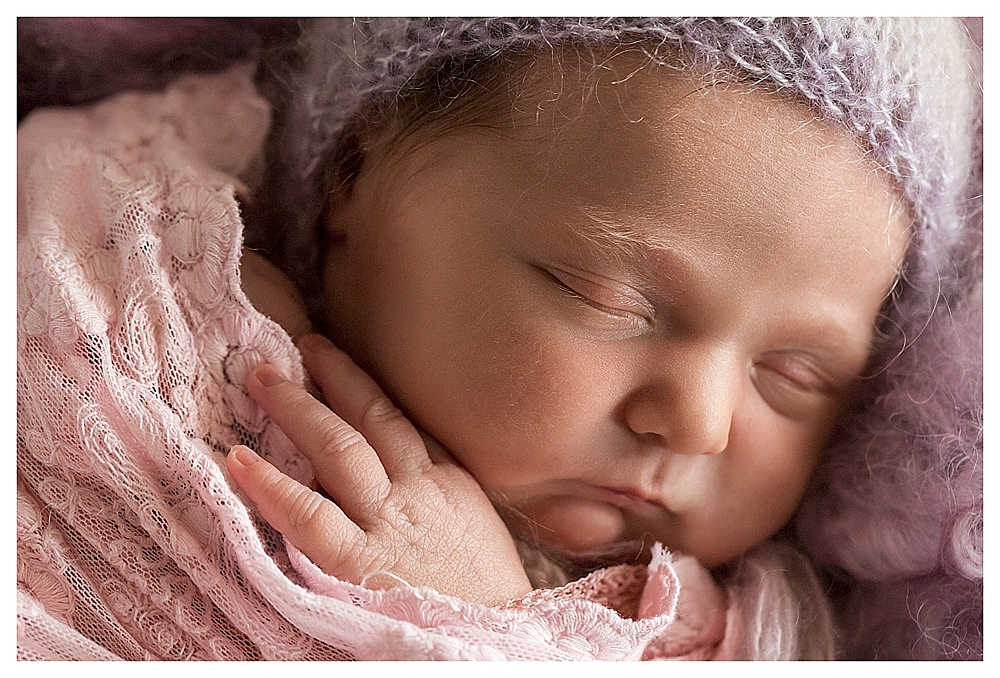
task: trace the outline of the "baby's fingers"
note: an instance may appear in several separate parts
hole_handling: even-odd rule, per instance
[[[254,398],[303,454],[310,459],[319,482],[349,518],[363,528],[367,528],[391,489],[390,483],[379,457],[361,434],[336,414],[309,394],[301,387],[286,379],[273,365],[262,364],[247,378],[247,388]]]
[[[319,386],[331,408],[349,424],[361,433],[376,451],[390,479],[409,472],[420,472],[430,466],[430,460],[417,430],[383,392],[376,382],[346,354],[321,335],[309,334],[298,342],[306,366],[314,382]]]
[[[256,505],[262,517],[323,570],[331,574],[338,574],[337,567],[352,544],[363,538],[364,534],[335,504],[284,474],[246,447],[238,445],[233,447],[227,458],[227,466],[233,478]]]

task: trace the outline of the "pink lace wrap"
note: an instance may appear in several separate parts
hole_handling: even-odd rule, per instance
[[[282,328],[253,309],[240,287],[241,224],[234,192],[242,188],[235,178],[257,158],[269,125],[269,108],[252,87],[249,68],[239,68],[220,75],[185,77],[160,94],[124,94],[90,108],[37,111],[18,128],[17,446],[17,640],[20,659],[314,659],[624,659],[717,656],[725,629],[725,604],[708,574],[691,559],[677,560],[658,547],[648,568],[612,568],[560,589],[540,591],[501,608],[491,608],[405,585],[375,592],[325,575],[257,516],[225,472],[224,457],[233,444],[245,444],[303,483],[313,480],[309,464],[244,392],[247,370],[266,359],[300,382],[304,375],[298,352]],[[692,584],[681,597],[678,573],[683,568]]]

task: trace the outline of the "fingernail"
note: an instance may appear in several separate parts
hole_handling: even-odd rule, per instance
[[[260,459],[258,455],[250,449],[241,445],[237,445],[232,448],[232,453],[235,458],[241,465],[248,466],[255,464]]]
[[[286,381],[286,379],[282,372],[276,366],[266,363],[257,368],[254,372],[254,376],[266,387],[270,388]]]
[[[323,335],[316,333],[312,333],[304,336],[299,340],[298,344],[299,350],[311,351],[315,351],[328,348],[332,346],[332,343]]]

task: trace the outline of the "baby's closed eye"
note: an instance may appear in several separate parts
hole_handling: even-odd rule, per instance
[[[550,266],[543,269],[563,291],[609,316],[619,318],[634,325],[652,326],[656,315],[655,308],[641,293],[627,285],[595,275],[581,272],[575,273],[559,267]]]
[[[755,386],[768,405],[783,415],[793,418],[808,416],[816,407],[827,404],[829,400],[840,398],[847,385],[830,374],[811,357],[799,351],[769,351],[756,358],[752,363],[751,374]]]

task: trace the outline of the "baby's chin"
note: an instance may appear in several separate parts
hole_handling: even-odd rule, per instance
[[[651,535],[644,539],[637,539],[634,530],[629,529],[625,510],[610,503],[586,498],[562,495],[543,499],[513,507],[500,502],[496,507],[515,537],[540,549],[562,562],[589,563],[595,567],[626,562],[646,562],[650,548],[655,540]]]
[[[586,554],[604,550],[620,541],[625,531],[626,521],[621,509],[607,503],[572,497],[561,497],[530,508],[529,518],[537,525],[538,535],[541,539],[570,554]]]
[[[621,509],[610,504],[563,496],[547,498],[541,502],[515,509],[501,502],[497,502],[497,508],[516,540],[524,543],[530,550],[540,551],[552,562],[558,565],[570,580],[584,576],[595,569],[627,563],[634,564],[648,564],[654,539],[632,539],[628,534],[625,517]]]

